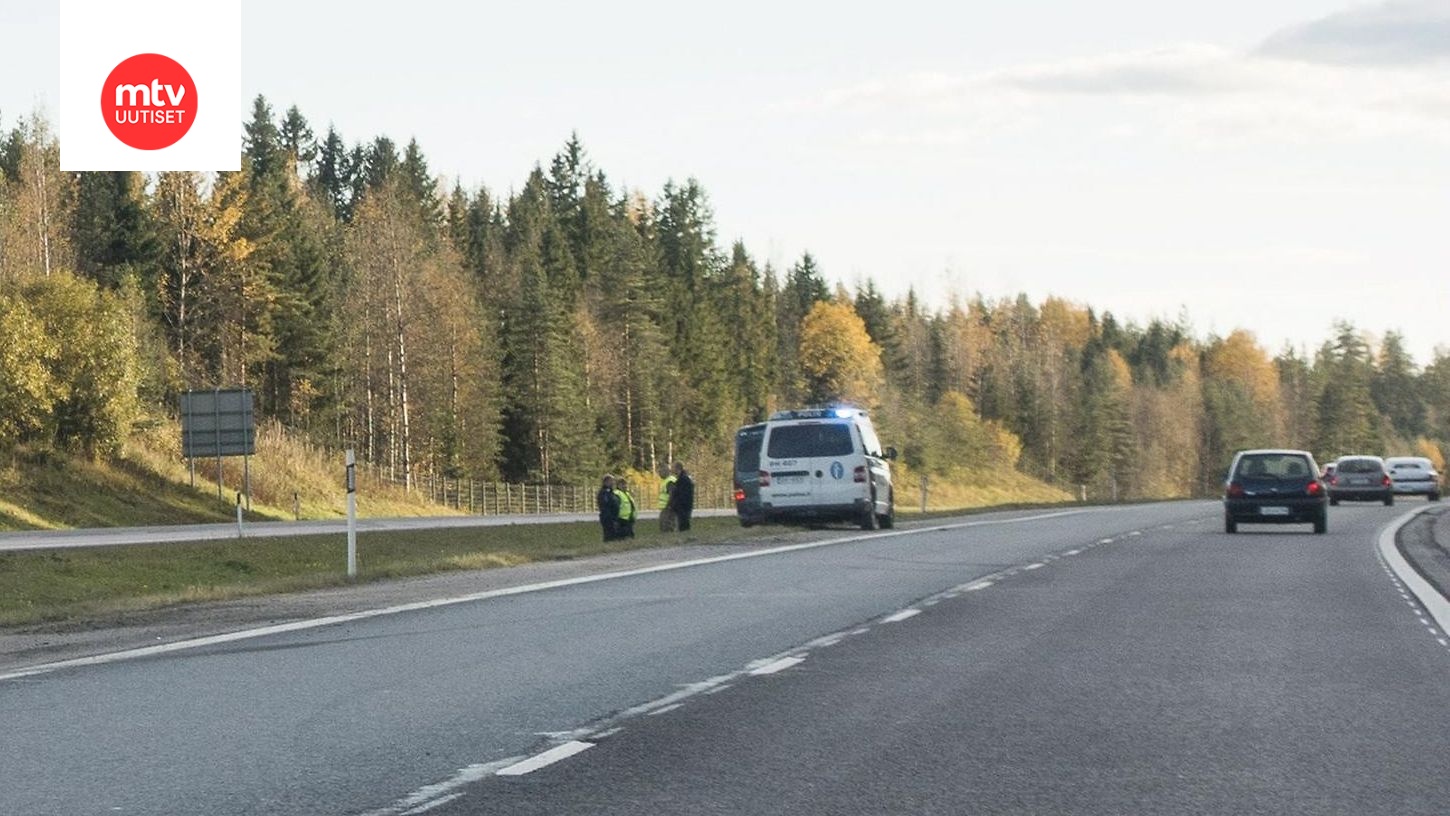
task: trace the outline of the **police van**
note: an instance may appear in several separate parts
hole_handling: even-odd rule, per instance
[[[894,500],[889,461],[897,456],[893,448],[882,448],[866,410],[836,407],[783,411],[773,414],[765,424],[758,473],[759,512],[764,521],[785,522],[853,521],[865,529],[894,526]]]

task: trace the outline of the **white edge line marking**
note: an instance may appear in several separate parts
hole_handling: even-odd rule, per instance
[[[1395,543],[1396,533],[1417,515],[1425,510],[1421,508],[1407,513],[1389,524],[1380,534],[1378,544],[1381,556],[1415,595],[1423,607],[1428,610],[1443,630],[1450,629],[1450,603],[1406,562]]]
[[[522,761],[503,768],[495,772],[495,776],[519,776],[531,773],[575,755],[595,746],[594,744],[575,740],[548,750]]]
[[[990,587],[994,585],[994,581],[983,580],[964,586],[963,591],[969,592],[982,590]]]
[[[651,711],[648,716],[656,716],[677,710],[683,707],[684,703],[674,703]]]
[[[804,658],[795,656],[784,657],[751,670],[749,674],[756,676],[773,674],[794,666],[804,662]]]
[[[882,623],[893,623],[903,621],[920,614],[920,610],[908,608],[897,612],[882,619]]]
[[[0,675],[0,682],[47,673],[62,669],[93,666],[172,653],[273,635],[302,631],[383,616],[430,609],[642,575],[870,540],[948,531],[981,526],[994,526],[1064,517],[1090,512],[1086,510],[1067,510],[1009,519],[973,521],[914,529],[872,533],[704,558],[497,589],[457,597],[438,599],[280,624],[33,666]]]

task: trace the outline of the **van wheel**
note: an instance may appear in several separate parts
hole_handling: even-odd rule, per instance
[[[1226,534],[1237,534],[1237,523],[1232,517],[1225,514],[1224,529]]]
[[[894,492],[889,499],[888,504],[888,511],[886,515],[880,517],[880,527],[884,529],[890,529],[894,528]]]
[[[875,510],[875,494],[873,490],[870,496],[867,509],[859,521],[861,529],[868,531],[873,531],[880,528],[880,519]]]
[[[1428,500],[1432,502],[1439,502],[1441,497],[1439,492],[1433,492],[1428,495]]]
[[[1383,501],[1384,506],[1394,506],[1394,497],[1392,494],[1386,496]]]

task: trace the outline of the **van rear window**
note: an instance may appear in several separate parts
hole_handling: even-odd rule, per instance
[[[849,425],[842,423],[822,423],[818,424],[786,425],[773,428],[770,433],[767,454],[771,459],[791,459],[813,457],[832,457],[850,455],[854,450]]]
[[[764,428],[758,428],[739,432],[736,437],[735,468],[736,473],[753,473],[759,470],[761,445],[764,434]]]

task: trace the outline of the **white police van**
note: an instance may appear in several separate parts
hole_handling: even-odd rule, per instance
[[[817,408],[776,412],[765,424],[759,472],[759,512],[765,521],[786,522],[854,521],[864,529],[894,526],[894,500],[889,461],[897,455],[895,449],[882,447],[866,411],[853,408]]]

